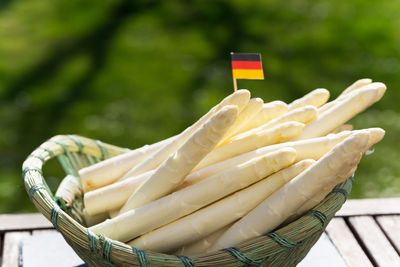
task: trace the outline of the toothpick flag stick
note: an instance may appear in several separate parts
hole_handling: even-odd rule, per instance
[[[264,77],[261,58],[261,54],[257,53],[237,53],[231,52],[232,68],[233,81],[234,87],[234,91],[238,90],[237,89],[237,79],[259,79],[263,81]]]

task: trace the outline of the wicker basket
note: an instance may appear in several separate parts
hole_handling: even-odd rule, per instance
[[[125,152],[128,150],[79,136],[67,136],[59,135],[49,140],[36,149],[24,162],[22,175],[26,190],[31,200],[37,208],[54,226],[63,236],[67,242],[84,261],[90,266],[233,266],[294,266],[303,259],[313,245],[317,241],[334,214],[340,209],[352,187],[353,179],[349,178],[346,182],[337,186],[319,205],[295,221],[287,225],[279,227],[275,231],[242,243],[235,247],[228,248],[215,252],[193,257],[171,255],[136,249],[121,242],[90,232],[86,226],[94,219],[85,215],[82,203],[82,193],[77,172],[81,168]],[[68,188],[69,196],[54,196],[47,185],[42,172],[42,167],[46,161],[56,157],[67,174],[74,176],[77,180],[75,189]]]

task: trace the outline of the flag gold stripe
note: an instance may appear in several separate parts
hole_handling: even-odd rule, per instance
[[[234,69],[232,70],[233,74],[233,78],[236,79],[264,79],[264,77],[263,70],[255,69]]]

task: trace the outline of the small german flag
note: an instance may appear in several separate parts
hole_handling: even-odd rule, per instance
[[[257,53],[235,53],[231,52],[232,65],[233,79],[259,79],[263,81],[264,77],[261,59],[261,54]]]

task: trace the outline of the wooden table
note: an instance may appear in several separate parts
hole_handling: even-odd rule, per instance
[[[299,265],[300,267],[317,266],[330,266],[334,267],[347,266],[400,266],[400,198],[348,200],[327,227],[326,232],[312,249],[305,259]],[[39,266],[43,267],[52,266],[57,262],[57,267],[66,267],[83,265],[82,261],[65,242],[61,236],[41,214],[18,214],[14,215],[0,215],[0,261],[3,267],[18,266]]]

